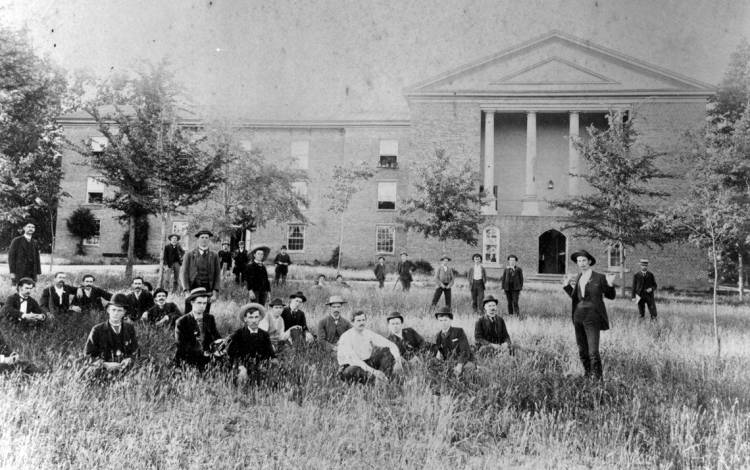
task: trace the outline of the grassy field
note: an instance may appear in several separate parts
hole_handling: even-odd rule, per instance
[[[480,360],[481,372],[460,383],[445,370],[435,365],[410,368],[402,380],[374,386],[344,385],[334,377],[335,361],[316,349],[292,358],[260,385],[236,389],[224,376],[177,375],[164,364],[173,355],[171,333],[138,327],[142,356],[147,357],[134,372],[106,387],[78,381],[75,367],[93,319],[57,324],[43,331],[21,332],[2,327],[6,337],[20,354],[49,369],[49,373],[29,379],[18,377],[0,378],[0,468],[608,468],[750,468],[750,324],[746,307],[727,305],[720,307],[723,359],[715,361],[709,305],[666,298],[661,304],[658,323],[639,321],[634,304],[624,299],[608,303],[613,329],[603,334],[604,384],[583,381],[570,320],[569,301],[561,290],[525,291],[520,300],[526,319],[505,318],[513,341],[529,351],[519,356]],[[426,309],[433,291],[423,287],[407,293],[358,285],[345,292],[350,308],[371,311],[370,327],[385,333],[385,315],[394,308],[407,315],[406,323],[432,339],[439,328]],[[246,299],[246,291],[231,288],[213,308],[222,335],[238,327],[235,311]],[[324,300],[330,291],[312,288],[306,280],[274,293],[282,296],[302,288],[308,294],[307,319],[313,325],[325,312]],[[466,329],[472,342],[474,319],[467,290],[454,289],[456,323]],[[117,278],[100,276],[100,284],[113,289],[126,287]],[[2,279],[3,294],[9,293],[7,279]]]

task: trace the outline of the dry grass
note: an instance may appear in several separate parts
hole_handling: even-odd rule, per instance
[[[172,353],[170,332],[137,328],[145,360],[135,372],[107,386],[88,385],[76,379],[74,364],[94,319],[89,318],[34,332],[3,331],[22,355],[50,368],[50,373],[28,379],[17,377],[0,379],[0,466],[7,468],[422,468],[738,468],[750,466],[750,332],[744,307],[727,305],[719,310],[724,356],[719,363],[714,358],[708,305],[677,301],[661,302],[659,323],[640,322],[634,305],[624,299],[608,303],[613,329],[603,334],[604,385],[582,381],[570,320],[569,301],[561,291],[525,291],[520,302],[528,317],[506,319],[512,339],[528,351],[521,356],[481,360],[482,372],[461,383],[434,363],[411,369],[403,381],[369,387],[346,385],[334,378],[335,361],[316,349],[290,359],[264,382],[245,389],[235,387],[221,375],[203,377],[176,374],[164,365]],[[345,291],[351,309],[372,311],[371,327],[384,333],[384,315],[395,308],[406,314],[408,324],[432,339],[438,328],[427,310],[432,289],[413,289],[409,294],[363,286]],[[230,289],[213,308],[224,335],[238,326],[234,311],[247,300],[244,289]],[[277,293],[284,297],[300,288],[308,293],[307,314],[312,325],[325,313],[326,290],[313,290],[308,283],[293,283]],[[456,323],[474,337],[467,290],[455,289]],[[120,280],[100,275],[100,283],[111,288],[125,288]]]

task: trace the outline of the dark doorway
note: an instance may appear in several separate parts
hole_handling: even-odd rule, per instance
[[[564,274],[566,266],[566,237],[560,232],[556,230],[548,230],[539,237],[539,274]]]

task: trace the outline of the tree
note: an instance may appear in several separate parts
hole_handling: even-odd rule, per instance
[[[28,39],[19,33],[0,28],[0,239],[9,241],[20,222],[30,217],[37,222],[36,236],[44,246],[50,247],[58,200],[66,195],[61,189],[62,170],[60,150],[63,144],[61,127],[55,121],[61,110],[61,101],[66,89],[66,82],[62,73],[46,60],[36,56]]]
[[[479,185],[479,175],[469,161],[455,163],[442,149],[438,149],[433,156],[414,168],[415,179],[412,184],[411,197],[404,200],[399,219],[406,229],[421,233],[426,237],[433,237],[442,242],[444,252],[446,241],[450,239],[463,241],[472,246],[476,246],[482,216],[480,210],[482,196],[477,189]]]
[[[84,240],[98,234],[99,232],[99,226],[91,210],[85,207],[79,207],[73,211],[66,222],[67,227],[70,233],[75,237],[79,239],[79,243],[76,246],[76,255],[85,255]]]
[[[607,115],[608,127],[602,130],[592,126],[587,129],[588,141],[578,139],[574,143],[586,164],[588,172],[574,175],[585,180],[592,189],[589,193],[549,202],[551,206],[566,209],[569,213],[564,218],[563,229],[572,229],[576,233],[620,248],[621,296],[625,291],[625,249],[640,244],[649,245],[653,243],[661,244],[671,240],[658,231],[650,229],[648,223],[655,213],[649,201],[653,199],[667,197],[667,193],[653,189],[650,184],[653,179],[672,177],[657,168],[655,160],[662,155],[645,145],[637,145],[637,134],[634,128],[634,115],[626,120],[621,112],[611,112]]]
[[[362,162],[358,165],[335,165],[332,169],[331,179],[332,184],[324,194],[324,198],[329,201],[328,211],[338,215],[340,222],[337,271],[340,271],[344,252],[344,240],[345,214],[354,195],[362,188],[362,184],[374,176],[374,172],[366,162]]]
[[[102,181],[114,189],[114,197],[104,198],[107,205],[123,212],[128,218],[128,241],[126,277],[131,277],[134,258],[136,216],[143,213],[157,215],[161,226],[161,244],[166,242],[166,219],[169,214],[183,212],[189,206],[207,198],[224,179],[221,169],[224,161],[222,153],[209,153],[201,147],[202,138],[181,123],[180,88],[175,82],[166,62],[162,62],[130,77],[115,77],[99,84],[97,97],[83,107],[96,121],[98,130],[108,141],[103,151],[93,151],[89,145],[79,149],[88,164],[100,173]]]
[[[744,37],[737,48],[731,55],[728,67],[715,95],[709,99],[709,116],[712,122],[716,124],[721,128],[733,128],[732,124],[738,121],[744,112],[750,98],[750,44]]]

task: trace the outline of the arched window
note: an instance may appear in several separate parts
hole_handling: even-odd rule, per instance
[[[539,268],[538,272],[541,274],[564,274],[566,266],[566,237],[559,231],[553,229],[547,231],[540,235],[539,240]]]
[[[483,230],[482,258],[484,264],[498,264],[499,242],[499,229],[495,227],[488,227]]]

